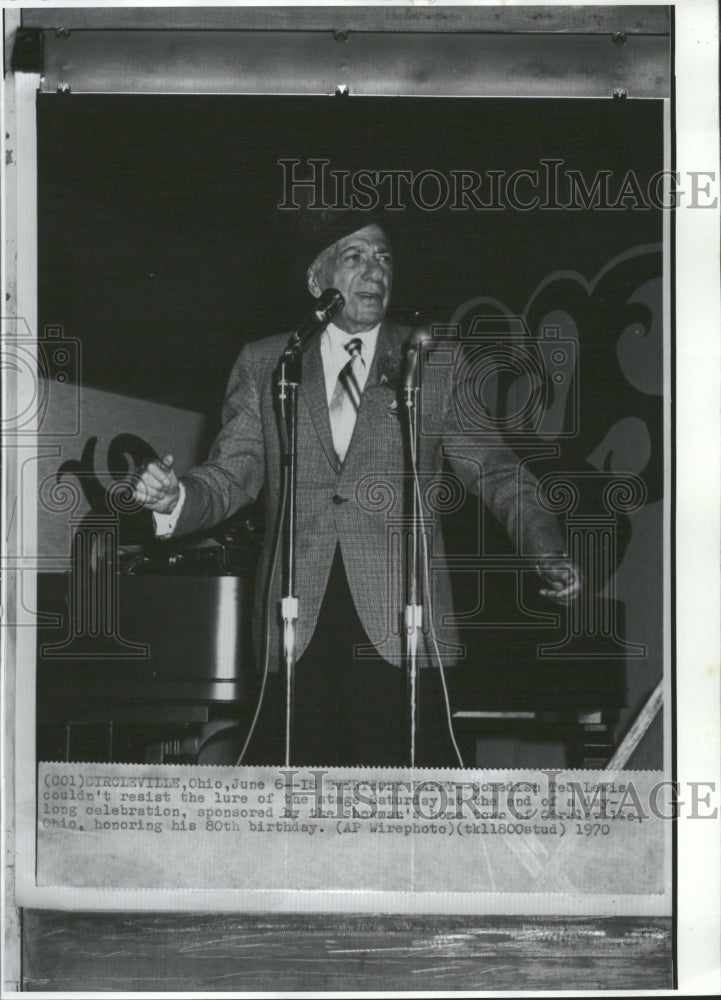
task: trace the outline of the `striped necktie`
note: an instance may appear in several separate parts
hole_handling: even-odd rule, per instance
[[[329,413],[334,447],[340,462],[344,460],[352,435],[361,398],[361,391],[357,377],[360,367],[366,367],[361,355],[362,343],[361,338],[354,338],[344,345],[350,357],[340,372],[329,406]]]

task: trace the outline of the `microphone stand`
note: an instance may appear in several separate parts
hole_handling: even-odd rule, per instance
[[[280,607],[282,623],[282,639],[286,686],[285,705],[285,767],[289,766],[293,721],[298,605],[296,590],[295,542],[296,536],[297,454],[298,394],[302,376],[302,349],[300,340],[294,334],[289,341],[279,362],[276,387],[283,431],[282,456],[283,475],[286,486],[283,491],[285,503],[284,520],[285,528],[283,552],[283,585]]]
[[[410,766],[415,767],[417,720],[419,706],[418,685],[418,646],[423,624],[421,560],[421,518],[417,460],[419,437],[419,409],[418,404],[419,386],[415,383],[403,385],[404,403],[407,415],[408,444],[411,467],[411,531],[406,550],[406,599],[403,622],[407,665],[407,690],[409,713]]]
[[[327,288],[317,300],[314,312],[291,335],[277,366],[276,389],[280,415],[283,487],[282,491],[283,505],[281,516],[285,528],[283,554],[283,583],[280,607],[286,687],[285,698],[285,767],[290,765],[293,724],[295,674],[299,605],[296,589],[296,529],[298,398],[302,377],[302,356],[316,335],[322,331],[331,319],[345,304],[343,297],[336,289]]]

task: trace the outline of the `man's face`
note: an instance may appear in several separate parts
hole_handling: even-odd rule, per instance
[[[349,333],[356,333],[371,329],[383,320],[390,299],[393,271],[393,263],[390,244],[384,232],[379,226],[372,224],[344,237],[323,253],[310,270],[309,289],[316,298],[327,288],[332,287],[340,291],[345,300],[345,306],[333,321],[340,328]]]

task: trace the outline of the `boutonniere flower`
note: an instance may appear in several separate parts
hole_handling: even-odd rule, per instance
[[[400,360],[393,355],[387,354],[379,358],[378,371],[378,384],[384,386],[393,391],[397,391],[399,387],[400,373]]]
[[[390,416],[398,417],[400,413],[398,398],[400,387],[401,372],[400,359],[395,355],[388,353],[379,358],[377,373],[378,386],[388,390],[393,393],[394,397],[388,406],[387,411]]]

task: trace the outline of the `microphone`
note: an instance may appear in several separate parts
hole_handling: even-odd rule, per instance
[[[405,344],[405,358],[402,379],[402,385],[404,389],[412,389],[417,386],[418,378],[418,370],[421,347],[424,343],[429,343],[433,340],[429,323],[422,323],[412,330]]]
[[[345,305],[345,300],[343,296],[337,289],[327,287],[316,301],[312,312],[305,318],[301,322],[292,335],[291,342],[296,348],[300,348],[301,353],[305,351],[316,335],[320,333],[330,321]]]

